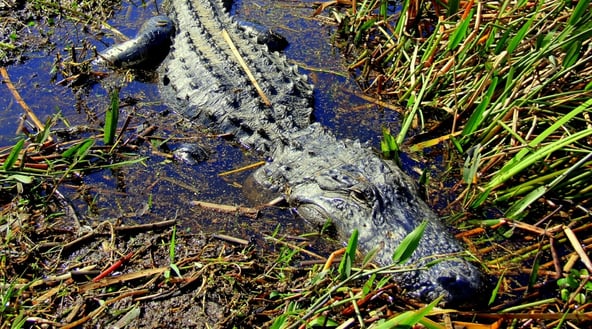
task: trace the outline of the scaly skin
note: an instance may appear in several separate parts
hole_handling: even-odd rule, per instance
[[[167,16],[155,16],[145,22],[140,29],[134,38],[113,46],[99,53],[97,60],[97,64],[105,64],[108,66],[120,68],[141,68],[145,69],[154,68],[159,65],[168,53],[175,30],[173,22]]]
[[[306,76],[300,74],[295,66],[290,66],[282,55],[276,52],[269,52],[266,47],[256,43],[256,35],[250,35],[228,16],[221,2],[205,0],[201,1],[182,1],[172,0],[170,4],[170,17],[175,20],[180,31],[175,37],[172,51],[166,61],[162,79],[166,88],[162,89],[163,94],[176,108],[177,112],[210,126],[220,132],[231,133],[245,145],[267,153],[286,135],[309,125],[312,111],[312,86],[307,83]],[[227,31],[237,49],[255,77],[257,82],[272,105],[265,105],[263,99],[255,90],[223,36],[223,30]]]
[[[378,244],[381,248],[374,260],[383,265],[392,264],[391,255],[404,237],[424,220],[428,222],[424,235],[411,260],[416,269],[393,277],[411,296],[428,302],[443,294],[445,306],[474,305],[482,298],[487,285],[483,273],[473,265],[459,256],[464,253],[464,248],[452,236],[429,207],[419,198],[413,183],[399,168],[383,160],[368,147],[355,141],[339,140],[317,123],[311,123],[312,88],[294,66],[288,65],[284,57],[256,43],[256,36],[238,26],[226,12],[226,4],[215,0],[170,0],[169,13],[178,30],[170,53],[161,72],[161,91],[165,100],[181,114],[209,126],[216,131],[232,134],[246,146],[255,148],[272,160],[254,173],[255,180],[264,187],[283,194],[298,215],[312,222],[321,224],[328,220],[332,221],[342,239],[346,240],[354,229],[359,229],[359,247],[366,252]],[[249,80],[223,36],[222,30],[226,31],[270,101],[270,105],[266,105]],[[436,264],[427,267],[428,261]]]

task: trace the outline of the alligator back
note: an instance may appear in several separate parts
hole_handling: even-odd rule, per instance
[[[288,64],[284,56],[276,52],[269,52],[266,46],[255,43],[256,36],[243,29],[227,14],[225,4],[216,0],[170,0],[169,16],[177,23],[179,31],[175,37],[173,46],[162,73],[162,93],[179,113],[213,127],[216,131],[233,134],[241,143],[262,151],[270,151],[279,140],[289,132],[298,130],[309,125],[312,111],[312,87],[307,81],[306,76],[299,73],[297,67]],[[243,60],[262,92],[258,92],[239,61]],[[238,55],[231,50],[233,46],[237,49]]]

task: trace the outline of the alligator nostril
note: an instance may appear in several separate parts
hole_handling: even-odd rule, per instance
[[[461,274],[457,273],[452,276],[442,276],[437,279],[438,283],[441,287],[441,288],[447,292],[446,304],[451,306],[464,307],[479,308],[487,298],[486,294],[483,294],[483,287],[486,283],[481,276],[474,277],[474,273],[466,273]]]
[[[452,287],[456,282],[457,281],[456,278],[448,277],[442,277],[438,278],[438,281],[443,287],[448,288]]]

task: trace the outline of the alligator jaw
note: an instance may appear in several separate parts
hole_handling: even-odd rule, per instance
[[[471,263],[459,257],[466,252],[457,240],[452,237],[431,209],[422,201],[410,180],[396,167],[382,160],[368,148],[351,141],[339,141],[317,124],[313,124],[308,128],[292,135],[291,144],[278,150],[273,155],[274,161],[256,172],[255,179],[268,188],[279,190],[285,185],[291,186],[286,196],[290,204],[295,206],[297,213],[307,220],[322,226],[329,219],[336,228],[341,240],[346,241],[353,230],[358,229],[358,244],[365,252],[379,244],[383,246],[373,259],[382,266],[392,264],[392,255],[403,239],[424,220],[428,222],[423,236],[409,263],[412,268],[409,272],[398,274],[395,279],[412,297],[428,302],[443,295],[443,304],[459,306],[465,303],[474,303],[475,296],[480,296],[487,285],[483,274]]]

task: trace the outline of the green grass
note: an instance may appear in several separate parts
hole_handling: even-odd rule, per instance
[[[380,96],[405,106],[407,111],[395,140],[385,138],[381,149],[391,156],[405,145],[408,135],[430,130],[425,124],[432,111],[448,117],[445,135],[435,135],[427,145],[434,146],[451,140],[470,166],[464,177],[466,189],[461,195],[463,208],[470,212],[496,203],[507,208],[506,216],[516,219],[527,214],[531,205],[550,193],[558,200],[579,200],[590,197],[589,178],[592,125],[589,118],[592,90],[592,54],[589,49],[592,32],[590,1],[576,2],[552,1],[525,2],[517,1],[465,3],[459,8],[457,2],[449,2],[448,7],[441,7],[437,13],[440,19],[425,20],[420,24],[413,19],[418,16],[425,17],[435,12],[431,2],[403,1],[400,14],[385,16],[382,10],[382,1],[364,2],[348,12],[343,19],[342,33],[349,34],[355,42],[361,33],[368,44],[358,49],[350,68],[358,73],[359,82]],[[406,146],[420,151],[425,144]]]
[[[355,258],[358,241],[358,233],[354,230],[343,252],[343,256],[336,269],[327,264],[323,267],[314,267],[307,274],[308,278],[299,294],[300,303],[293,302],[294,296],[289,294],[284,296],[285,302],[281,304],[283,311],[272,322],[271,328],[293,328],[322,326],[333,327],[347,323],[351,326],[366,327],[365,319],[369,316],[366,304],[370,303],[369,298],[387,289],[390,284],[390,275],[408,270],[403,265],[410,257],[416,248],[425,228],[425,222],[407,236],[393,253],[393,258],[397,261],[392,265],[380,268],[372,268],[370,265],[373,252],[369,252],[357,268]],[[422,308],[416,310],[400,312],[392,316],[382,315],[380,319],[371,322],[370,328],[383,328],[410,327],[420,323],[431,323],[425,317],[441,300],[437,299]],[[431,328],[443,328],[439,324]]]
[[[384,13],[385,1],[358,1],[355,9],[349,5],[341,14],[339,35],[357,46],[346,48],[350,70],[363,89],[377,98],[405,108],[398,132],[384,131],[380,147],[385,157],[397,160],[398,152],[440,152],[446,160],[446,164],[435,164],[428,160],[427,167],[442,165],[450,191],[436,192],[457,197],[446,208],[450,220],[476,230],[480,236],[469,239],[492,273],[500,278],[490,302],[492,308],[506,313],[519,312],[541,313],[530,320],[557,328],[569,320],[574,327],[579,307],[587,302],[587,296],[574,293],[581,281],[560,280],[556,295],[564,299],[544,299],[533,297],[517,306],[503,304],[509,283],[526,270],[529,278],[523,287],[531,293],[544,278],[575,277],[567,266],[568,261],[556,252],[557,245],[590,245],[588,223],[592,196],[592,119],[592,18],[591,1],[525,1],[471,2],[450,1],[444,2],[408,0],[401,2],[397,12]],[[562,230],[563,225],[577,229],[580,241],[569,242]],[[545,312],[553,308],[561,310],[560,318],[547,316]],[[497,250],[502,255],[492,255],[490,250]],[[521,240],[521,236],[529,236],[531,240]]]

